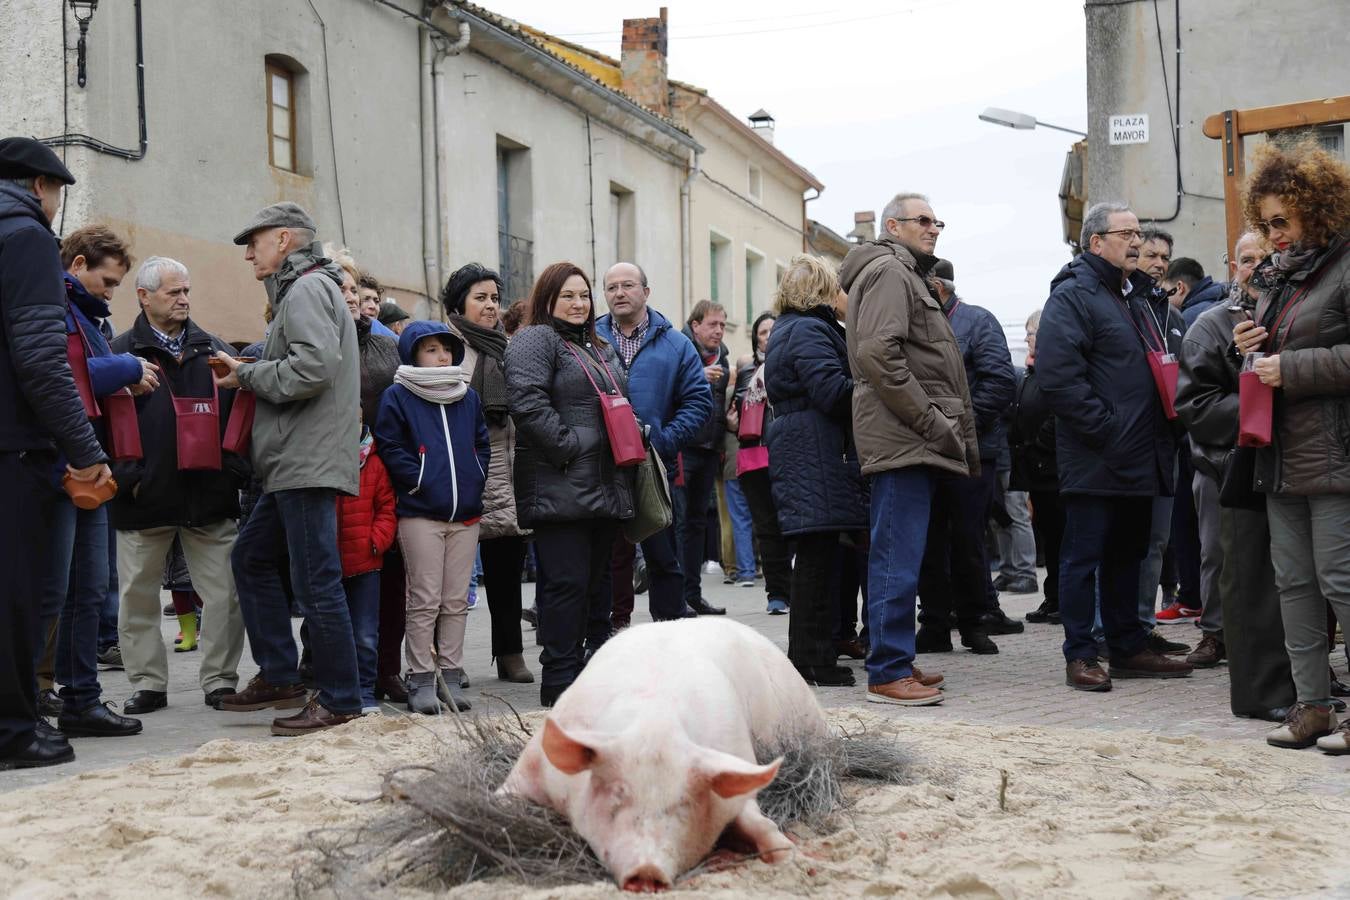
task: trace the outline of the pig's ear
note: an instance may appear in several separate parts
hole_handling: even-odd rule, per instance
[[[572,775],[588,769],[595,764],[598,751],[589,734],[569,734],[550,717],[545,719],[541,742],[542,750],[552,765],[565,774]]]
[[[781,757],[765,765],[752,764],[732,755],[708,750],[708,757],[704,759],[702,767],[708,776],[710,789],[720,797],[728,799],[752,793],[766,787],[776,775],[782,762]]]

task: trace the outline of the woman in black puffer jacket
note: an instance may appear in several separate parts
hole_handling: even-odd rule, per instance
[[[533,529],[539,572],[536,595],[541,656],[541,703],[549,707],[581,671],[586,652],[593,652],[609,636],[610,597],[600,590],[619,523],[633,516],[632,473],[615,466],[596,390],[627,393],[623,370],[612,348],[597,337],[591,285],[581,268],[569,263],[554,263],[540,275],[529,300],[529,325],[516,333],[506,347],[505,372],[510,414],[518,433],[514,466],[515,499],[520,526]]]
[[[832,584],[841,533],[868,529],[868,504],[851,433],[853,379],[849,367],[843,327],[837,322],[833,305],[840,291],[837,276],[825,261],[800,254],[791,260],[776,294],[777,321],[770,338],[766,361],[766,386],[774,417],[767,434],[772,492],[782,533],[796,548],[790,595],[789,657],[808,682],[815,684],[854,685],[853,671],[835,664],[834,632],[839,619],[837,591]]]

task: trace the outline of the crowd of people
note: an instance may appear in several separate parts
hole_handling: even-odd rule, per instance
[[[237,349],[192,321],[188,267],[161,255],[134,266],[138,317],[117,334],[108,301],[135,264],[128,243],[104,225],[85,226],[57,241],[50,229],[71,173],[38,141],[0,140],[0,467],[14,501],[0,541],[8,598],[0,606],[0,767],[51,765],[75,758],[67,737],[138,735],[143,716],[168,706],[168,663],[160,616],[177,616],[176,652],[200,652],[203,702],[221,712],[279,709],[272,733],[300,736],[378,712],[384,699],[425,715],[470,709],[463,649],[469,609],[484,590],[498,678],[530,684],[521,621],[536,625],[541,705],[552,706],[609,637],[630,625],[637,593],[646,593],[653,621],[725,614],[702,594],[706,561],[718,559],[727,583],[764,587],[766,615],[789,615],[787,657],[809,685],[851,686],[855,674],[840,658],[865,659],[867,701],[918,707],[942,702],[944,677],[915,656],[953,651],[997,655],[996,637],[1026,628],[1000,609],[999,592],[1036,593],[1037,554],[1045,558],[1044,600],[1026,623],[1063,626],[1066,686],[1101,693],[1117,679],[1181,677],[1228,660],[1233,713],[1280,722],[1269,743],[1350,753],[1350,724],[1336,722],[1346,692],[1327,663],[1350,603],[1350,168],[1310,145],[1266,146],[1254,164],[1228,282],[1219,284],[1123,204],[1098,203],[1085,212],[1079,254],[1052,279],[1047,303],[1027,320],[1027,364],[1016,367],[996,316],[960,297],[954,264],[935,255],[944,226],[925,195],[902,192],[884,206],[882,237],[855,244],[839,268],[804,253],[785,266],[772,309],[750,325],[751,353],[733,361],[725,344],[726,310],[703,299],[680,325],[658,311],[639,260],[614,264],[594,287],[589,273],[567,261],[546,266],[526,298],[503,298],[500,275],[473,262],[448,277],[434,319],[414,320],[345,249],[319,243],[317,223],[294,202],[265,207],[233,237],[266,293],[263,341]],[[640,535],[627,528],[650,514],[649,472],[668,479],[670,510]],[[118,712],[103,700],[98,671],[122,668],[134,691]],[[1196,622],[1199,645],[1170,641],[1159,624]],[[260,671],[241,687],[237,668],[246,646]],[[534,607],[521,608],[524,573],[536,579]]]

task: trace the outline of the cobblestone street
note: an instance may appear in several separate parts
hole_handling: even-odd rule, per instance
[[[1064,687],[1059,626],[1028,625],[1025,634],[995,637],[1001,652],[996,656],[976,656],[962,650],[920,658],[926,670],[940,670],[947,678],[944,704],[914,709],[867,704],[869,712],[928,722],[944,721],[986,725],[1023,725],[1105,730],[1128,729],[1163,735],[1194,735],[1214,739],[1260,742],[1271,724],[1233,717],[1228,711],[1227,666],[1198,671],[1188,679],[1118,681],[1110,694],[1079,693]],[[145,731],[134,738],[75,739],[77,759],[72,765],[0,774],[0,792],[46,782],[147,757],[183,754],[217,738],[282,741],[267,732],[275,712],[221,713],[205,706],[196,680],[199,653],[170,654],[170,707],[144,717]],[[523,711],[538,707],[538,685],[516,685],[498,681],[489,657],[488,609],[482,600],[469,615],[464,665],[473,683],[468,695],[477,704],[483,692],[501,698]],[[786,649],[788,616],[766,616],[761,583],[752,589],[722,584],[721,576],[704,575],[704,594],[716,605],[727,606],[730,616],[756,628]],[[865,671],[857,661],[858,688],[819,688],[820,700],[830,708],[864,704]],[[121,703],[132,693],[123,673],[100,672],[105,699]],[[1019,618],[1042,601],[1040,595],[1004,595],[1000,600],[1007,614]],[[1199,632],[1190,623],[1162,626],[1168,638],[1194,644]],[[526,659],[537,678],[538,666],[532,631],[525,625]],[[257,670],[247,652],[241,664],[241,684]],[[163,627],[167,646],[171,644],[178,623],[165,617]],[[644,595],[639,595],[634,622],[648,621]],[[1339,674],[1347,673],[1340,647],[1332,661]],[[406,715],[406,709],[384,706],[389,714]],[[1329,767],[1344,770],[1343,762],[1328,758]],[[525,585],[527,606],[534,586]]]

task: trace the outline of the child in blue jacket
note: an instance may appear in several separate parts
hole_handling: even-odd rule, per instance
[[[463,642],[467,615],[467,594],[475,557],[490,448],[488,430],[478,394],[467,386],[471,375],[459,367],[466,348],[444,323],[420,321],[409,324],[399,338],[400,365],[392,386],[383,394],[374,432],[376,445],[395,488],[399,541],[407,574],[405,653],[408,665],[409,710],[430,715],[440,711],[436,679],[438,666],[445,686],[439,699],[457,710],[470,708],[461,688]]]

